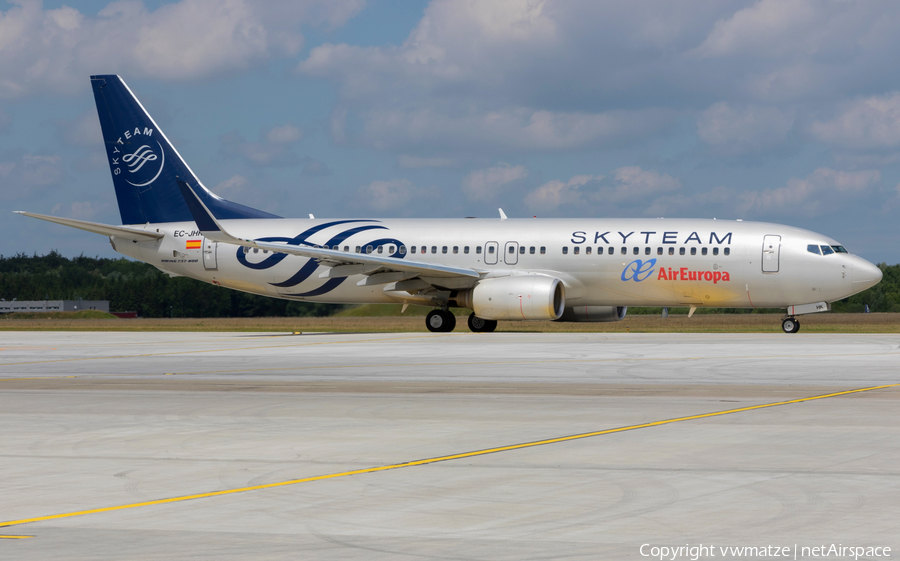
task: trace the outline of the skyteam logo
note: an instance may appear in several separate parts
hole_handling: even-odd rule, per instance
[[[118,176],[124,172],[127,174],[124,178],[127,183],[137,187],[142,187],[150,185],[160,176],[165,164],[165,153],[160,143],[152,139],[153,129],[136,127],[123,133],[114,144],[111,156],[112,169],[114,176]],[[125,140],[130,140],[129,145],[137,144],[138,137],[144,137],[138,147],[129,153],[123,153],[126,149]]]
[[[645,262],[639,259],[631,262],[625,267],[621,275],[621,280],[624,281],[634,280],[636,282],[640,282],[646,279],[652,274],[657,261],[656,259],[652,259]]]

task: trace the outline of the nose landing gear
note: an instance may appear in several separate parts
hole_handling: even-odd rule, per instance
[[[793,317],[785,317],[782,322],[782,328],[785,333],[797,333],[800,329],[800,324],[798,320]]]

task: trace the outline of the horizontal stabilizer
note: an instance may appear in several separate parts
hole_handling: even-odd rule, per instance
[[[153,241],[164,237],[164,234],[156,232],[149,232],[121,226],[117,226],[39,214],[32,213],[21,211],[13,211],[17,214],[39,219],[75,228],[91,232],[98,234],[136,241]]]

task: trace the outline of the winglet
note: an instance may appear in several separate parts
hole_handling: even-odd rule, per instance
[[[499,207],[500,221],[507,220],[507,216],[501,207],[500,209]]]

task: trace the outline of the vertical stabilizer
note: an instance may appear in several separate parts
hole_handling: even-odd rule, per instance
[[[180,179],[198,187],[195,192],[218,219],[253,218],[277,218],[277,216],[222,199],[206,189],[194,174],[121,78],[116,75],[91,76],[91,81],[113,181],[123,224],[134,224],[191,221],[192,217],[176,181]]]

